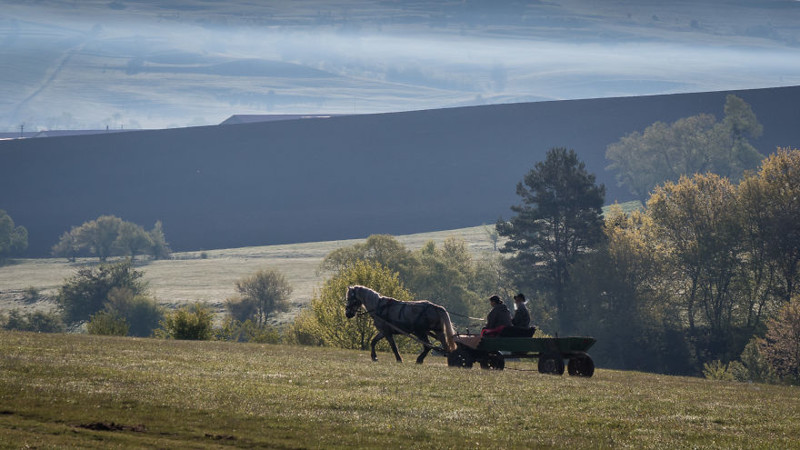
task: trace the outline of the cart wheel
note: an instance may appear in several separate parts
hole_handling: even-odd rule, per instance
[[[539,357],[538,366],[538,372],[546,374],[563,375],[565,367],[563,360],[559,355],[557,356],[551,355]]]
[[[448,366],[454,367],[471,368],[474,362],[474,359],[470,352],[464,349],[459,347],[454,351],[449,353],[447,357]]]
[[[568,373],[572,376],[591,377],[594,372],[594,364],[592,359],[587,355],[581,355],[569,359],[568,366]]]
[[[484,359],[480,361],[480,365],[482,369],[503,370],[505,363],[504,358],[501,354],[497,353],[491,353]]]

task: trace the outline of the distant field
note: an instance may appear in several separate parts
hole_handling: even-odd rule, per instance
[[[800,437],[800,398],[795,387],[726,382],[599,369],[590,379],[538,374],[530,363],[509,362],[505,371],[467,370],[447,367],[442,357],[429,357],[424,365],[398,364],[384,355],[377,363],[370,362],[367,352],[307,347],[103,337],[83,335],[0,332],[0,447],[5,448],[383,448],[782,448],[797,448]]]
[[[225,298],[235,295],[234,282],[261,269],[272,268],[280,270],[287,278],[294,289],[290,302],[296,307],[285,314],[293,316],[297,308],[305,305],[309,302],[314,290],[324,281],[326,275],[317,273],[318,265],[328,253],[337,248],[351,245],[364,240],[344,240],[323,242],[213,250],[198,252],[175,253],[170,260],[140,262],[137,268],[143,272],[153,294],[159,302],[168,306],[179,306],[184,303],[207,302],[221,310]],[[97,264],[97,258],[81,258],[75,263],[68,263],[65,258],[19,259],[11,265],[0,267],[0,311],[16,308],[27,310],[38,308],[50,309],[54,305],[48,300],[27,304],[23,300],[23,291],[30,287],[36,288],[45,296],[53,295],[66,278],[72,276],[82,264]],[[440,243],[451,236],[463,239],[476,254],[492,251],[492,243],[484,225],[470,228],[398,236],[397,239],[411,249],[417,249],[430,239]]]

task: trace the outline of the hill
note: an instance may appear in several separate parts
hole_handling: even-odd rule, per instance
[[[385,357],[372,364],[366,352],[304,347],[0,332],[0,441],[4,447],[68,447],[95,448],[124,447],[192,448],[247,447],[292,448],[540,448],[544,447],[729,448],[787,448],[796,446],[800,435],[796,414],[800,406],[795,388],[726,382],[599,369],[590,379],[538,374],[529,363],[511,362],[503,372],[448,368],[441,357],[429,357],[424,365],[398,364]]]
[[[175,251],[360,238],[376,233],[405,234],[493,223],[499,216],[510,216],[509,206],[518,202],[514,188],[525,173],[553,146],[573,147],[607,190],[607,202],[628,200],[631,196],[616,185],[612,174],[606,171],[605,147],[622,136],[660,120],[668,122],[704,111],[721,117],[726,94],[734,93],[750,104],[766,132],[754,145],[764,153],[800,142],[800,108],[800,87],[513,104],[300,120],[78,136],[0,141],[0,206],[29,231],[29,256],[45,256],[64,230],[107,213],[148,227],[160,219]]]

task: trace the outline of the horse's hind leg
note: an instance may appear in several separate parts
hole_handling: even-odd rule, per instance
[[[416,361],[417,364],[422,364],[425,358],[430,351],[431,347],[428,345],[424,345],[423,350],[417,358]],[[430,342],[427,336],[428,335],[418,335],[418,336],[425,344],[429,344]]]
[[[390,346],[396,357],[397,362],[403,362],[401,355],[400,355],[392,334],[387,333],[386,336],[387,341],[389,342]]]

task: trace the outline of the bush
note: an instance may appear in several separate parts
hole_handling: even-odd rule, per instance
[[[719,360],[715,360],[710,362],[705,363],[703,369],[703,374],[706,379],[722,381],[732,381],[735,379],[733,375],[729,370],[729,365]]]
[[[167,314],[161,322],[161,329],[155,331],[156,336],[168,339],[189,340],[210,340],[213,336],[213,314],[208,306],[200,304],[194,304],[179,309]]]
[[[8,317],[0,317],[0,323],[3,329],[8,330],[37,332],[56,333],[66,331],[66,327],[58,314],[39,311],[24,313],[16,309],[10,311]]]
[[[101,335],[124,336],[128,335],[129,330],[129,326],[126,319],[108,311],[100,311],[92,316],[86,327],[89,334],[96,335]]]
[[[159,327],[160,322],[164,317],[163,307],[159,306],[156,300],[144,295],[135,295],[131,289],[127,288],[113,288],[108,295],[108,301],[105,305],[105,311],[126,321],[129,327],[127,334],[131,336],[144,337],[152,335],[153,331]]]
[[[104,308],[111,290],[115,288],[125,288],[130,290],[134,296],[142,294],[146,291],[146,284],[141,280],[143,272],[135,270],[129,261],[112,264],[103,264],[94,268],[88,267],[81,267],[74,276],[66,280],[65,284],[60,287],[56,297],[56,301],[62,311],[65,322],[72,324],[87,320],[93,315]]]

